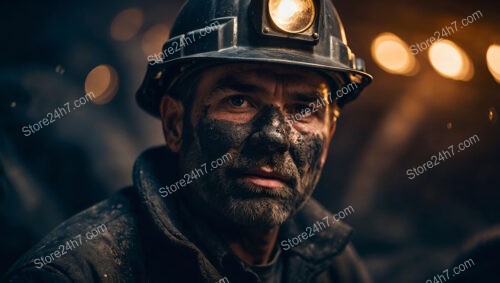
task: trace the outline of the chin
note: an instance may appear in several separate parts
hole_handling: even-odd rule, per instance
[[[281,225],[290,217],[292,213],[291,209],[277,200],[268,198],[260,198],[258,199],[232,200],[228,206],[223,212],[230,221],[238,225],[249,227],[262,228],[270,228]]]

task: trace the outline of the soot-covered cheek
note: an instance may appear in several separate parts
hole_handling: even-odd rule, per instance
[[[238,123],[225,120],[214,119],[209,114],[209,105],[200,114],[199,122],[196,126],[196,131],[200,141],[201,150],[205,152],[211,152],[210,156],[213,157],[228,152],[230,149],[239,150],[242,146],[254,132],[259,132],[267,125],[275,123],[276,113],[272,114],[274,107],[266,107],[262,110],[249,121],[245,123]]]
[[[292,158],[295,162],[300,174],[303,175],[305,171],[316,170],[320,169],[321,163],[321,156],[325,149],[325,139],[322,135],[315,133],[295,133],[292,139],[290,151]]]
[[[196,127],[196,131],[199,137],[201,149],[211,158],[216,158],[232,149],[239,148],[251,133],[251,124],[249,123],[239,124],[223,120],[216,120],[202,116]]]

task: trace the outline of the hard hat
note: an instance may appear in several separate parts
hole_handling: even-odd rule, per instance
[[[357,58],[347,45],[344,28],[331,0],[189,0],[183,7],[177,17],[169,38],[163,47],[162,52],[148,56],[149,66],[143,82],[136,94],[136,99],[141,108],[153,115],[159,117],[159,106],[161,98],[167,92],[187,73],[197,67],[239,62],[249,62],[279,64],[307,68],[320,71],[332,78],[341,78],[341,87],[353,82],[357,84],[356,89],[338,99],[338,104],[341,108],[345,103],[356,98],[364,87],[371,82],[372,76],[365,72],[365,64],[361,58]]]

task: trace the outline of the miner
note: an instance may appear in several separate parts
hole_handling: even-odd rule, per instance
[[[164,60],[149,64],[144,81],[136,95],[137,102],[145,111],[161,119],[165,145],[147,150],[137,159],[133,172],[133,186],[123,189],[108,199],[71,218],[59,226],[17,262],[6,276],[9,282],[325,282],[345,283],[370,282],[366,271],[350,243],[351,228],[340,222],[318,232],[288,249],[283,249],[279,243],[302,234],[316,222],[333,215],[311,198],[322,171],[341,108],[354,99],[372,79],[365,71],[364,64],[348,47],[343,27],[331,0],[189,0],[181,10],[163,49],[172,51]],[[90,240],[83,236],[94,227],[105,224],[106,231]],[[50,255],[59,250],[62,254],[40,268],[33,261]],[[60,246],[79,237],[83,238],[81,245],[61,252]],[[331,95],[353,82],[357,86],[342,96]],[[291,123],[285,118],[303,112],[310,113]]]

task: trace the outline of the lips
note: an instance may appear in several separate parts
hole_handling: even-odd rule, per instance
[[[244,171],[239,174],[242,179],[246,182],[252,183],[259,186],[271,189],[275,189],[286,186],[291,186],[293,179],[289,176],[276,170],[274,170],[268,166],[263,166],[256,168],[252,168],[248,170]]]

